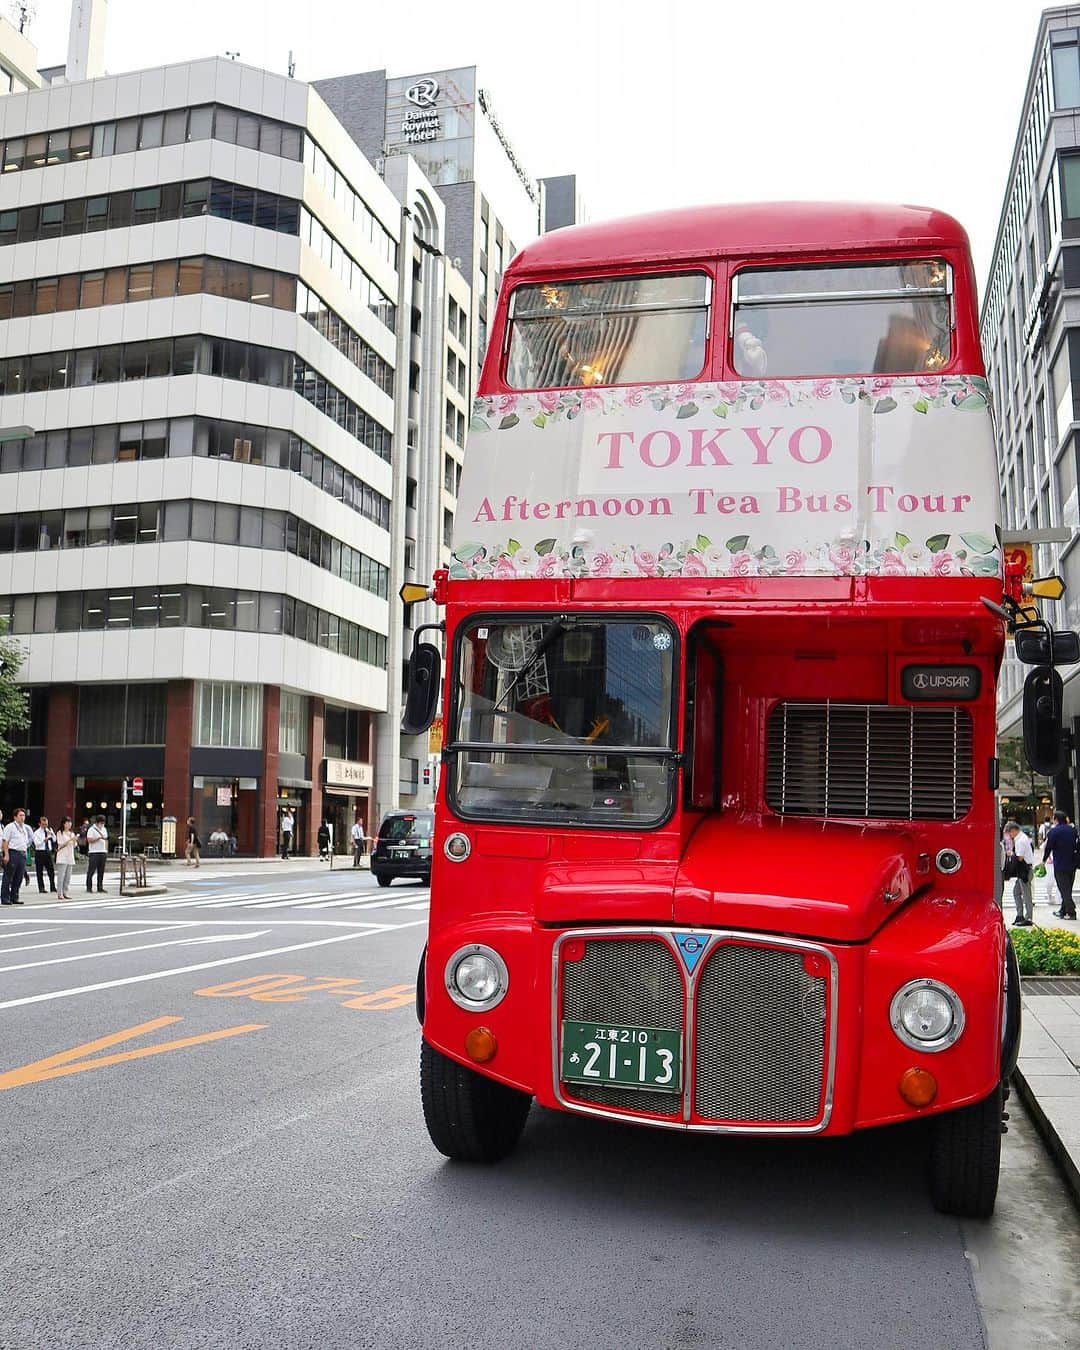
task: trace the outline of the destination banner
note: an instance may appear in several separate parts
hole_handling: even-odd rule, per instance
[[[923,376],[651,385],[479,397],[474,406],[455,525],[451,578],[664,577],[897,575],[902,576],[1000,576],[998,467],[986,383],[980,376]]]

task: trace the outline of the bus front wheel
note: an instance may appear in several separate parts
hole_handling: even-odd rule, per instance
[[[426,1126],[434,1146],[449,1158],[461,1161],[490,1163],[502,1160],[514,1151],[523,1130],[532,1100],[531,1096],[490,1079],[454,1061],[423,1041],[421,1053],[421,1097]]]
[[[934,1205],[941,1212],[965,1218],[989,1218],[993,1213],[998,1185],[1001,1146],[1003,1093],[1000,1083],[984,1101],[933,1116],[930,1155],[930,1189]]]

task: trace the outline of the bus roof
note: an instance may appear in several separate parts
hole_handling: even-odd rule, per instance
[[[686,258],[703,258],[720,254],[744,257],[760,254],[911,247],[968,247],[967,233],[954,218],[933,208],[873,203],[776,202],[714,205],[662,211],[610,221],[562,228],[529,243],[514,259],[507,271],[515,275],[569,267]]]

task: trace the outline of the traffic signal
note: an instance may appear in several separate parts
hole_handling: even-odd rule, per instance
[[[426,765],[423,770],[423,782],[425,786],[430,786],[431,784],[432,771],[430,765]]]

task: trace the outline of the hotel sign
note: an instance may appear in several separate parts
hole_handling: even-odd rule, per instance
[[[324,762],[324,782],[327,787],[337,787],[358,790],[369,790],[373,785],[373,766],[368,762],[348,761],[327,758]]]
[[[401,132],[406,143],[415,143],[433,141],[440,138],[442,131],[441,121],[437,106],[440,89],[438,81],[431,77],[426,77],[413,83],[405,92],[405,97],[415,110],[408,110],[401,125]]]

